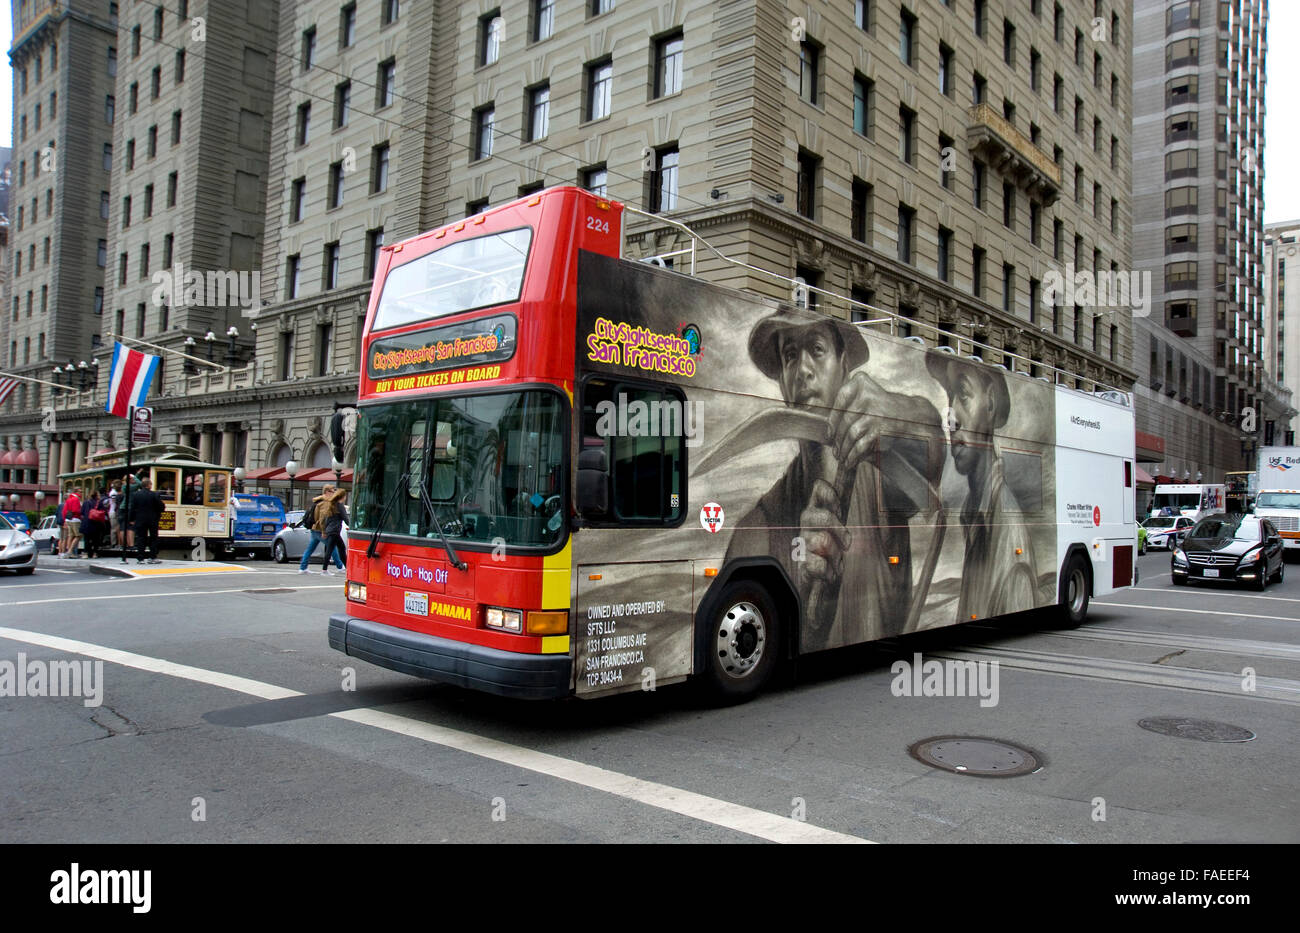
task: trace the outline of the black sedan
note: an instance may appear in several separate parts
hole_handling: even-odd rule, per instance
[[[1250,585],[1259,590],[1264,590],[1269,582],[1282,582],[1284,572],[1283,545],[1277,529],[1268,521],[1255,516],[1219,513],[1202,518],[1185,536],[1180,546],[1175,549],[1172,560],[1172,578],[1175,585],[1185,585],[1190,580],[1203,581],[1207,580],[1228,581]]]

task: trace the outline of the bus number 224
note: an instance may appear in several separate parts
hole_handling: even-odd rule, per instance
[[[586,228],[593,231],[609,234],[609,221],[596,218],[589,215],[586,219]]]

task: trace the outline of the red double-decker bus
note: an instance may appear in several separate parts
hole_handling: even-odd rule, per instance
[[[1090,598],[1134,582],[1134,422],[1130,396],[1097,385],[1085,393],[1030,376],[1030,367],[982,361],[980,344],[895,335],[896,318],[884,311],[866,326],[621,257],[624,206],[575,188],[560,186],[383,249],[366,321],[360,381],[346,611],[330,617],[329,644],[349,655],[417,676],[514,697],[601,696],[699,677],[724,696],[745,697],[760,689],[780,662],[800,654],[1049,606],[1066,625],[1082,623]]]

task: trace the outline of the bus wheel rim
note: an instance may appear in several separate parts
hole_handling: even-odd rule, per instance
[[[766,647],[767,629],[763,615],[752,602],[739,602],[727,610],[721,617],[716,639],[716,648],[720,669],[727,676],[734,679],[741,679],[751,674],[759,665]]]
[[[1075,568],[1070,575],[1067,594],[1069,611],[1076,615],[1082,611],[1086,594],[1086,583],[1082,569]]]

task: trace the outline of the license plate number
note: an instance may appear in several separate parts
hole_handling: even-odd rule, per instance
[[[1220,571],[1217,569],[1204,569],[1203,574],[1205,577],[1216,578],[1220,576]]]
[[[428,595],[424,593],[417,593],[406,591],[404,593],[404,611],[408,614],[424,616],[428,616]]]
[[[260,527],[263,533],[274,533],[275,529],[275,524],[264,524]]]

